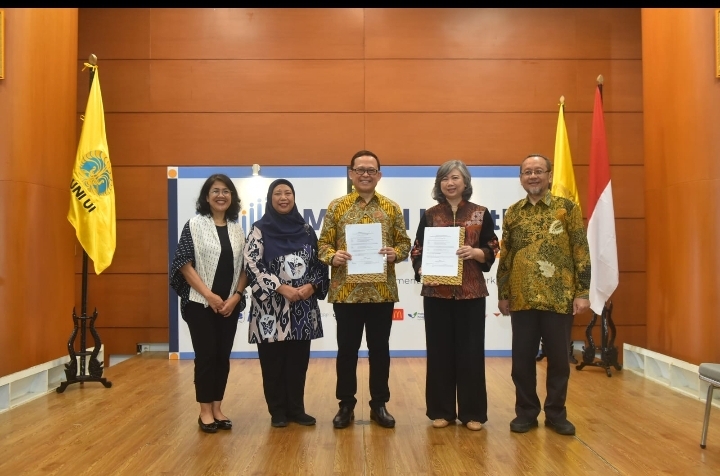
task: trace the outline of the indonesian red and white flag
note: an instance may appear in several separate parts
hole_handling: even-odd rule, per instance
[[[591,139],[589,190],[588,209],[589,222],[587,231],[591,263],[591,277],[589,297],[591,310],[596,314],[601,314],[605,303],[616,289],[619,281],[619,274],[612,189],[601,94],[599,85],[596,89],[594,106]]]

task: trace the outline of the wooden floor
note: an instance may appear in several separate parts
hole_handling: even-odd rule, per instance
[[[526,434],[510,433],[508,423],[513,418],[514,389],[510,376],[510,358],[486,359],[490,419],[482,431],[472,432],[459,425],[434,430],[425,415],[424,394],[425,359],[392,359],[389,409],[398,422],[396,428],[388,430],[369,422],[367,359],[359,360],[359,393],[355,424],[345,430],[334,430],[331,421],[336,411],[334,359],[311,359],[306,390],[306,410],[319,419],[315,428],[291,424],[286,428],[272,428],[262,392],[260,369],[258,360],[233,360],[223,410],[234,422],[234,430],[210,435],[198,431],[198,406],[194,400],[192,361],[169,361],[166,354],[144,354],[107,369],[104,375],[114,384],[109,390],[96,383],[70,386],[63,394],[51,393],[0,415],[0,475],[39,474],[76,475],[163,475],[368,474],[513,475],[658,474],[691,475],[720,474],[720,411],[713,409],[707,450],[699,447],[704,404],[626,371],[616,372],[609,379],[601,369],[572,370],[568,400],[569,417],[577,427],[576,437],[560,436],[542,426]],[[545,362],[538,363],[538,380],[545,382]]]

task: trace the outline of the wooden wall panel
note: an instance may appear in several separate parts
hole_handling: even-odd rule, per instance
[[[105,112],[341,112],[357,112],[363,109],[363,62],[359,60],[242,60],[232,61],[210,60],[194,61],[184,60],[170,61],[164,60],[142,61],[110,60],[99,62]],[[87,83],[78,85],[78,111],[84,111],[87,100]]]
[[[621,272],[644,272],[646,269],[646,241],[645,228],[646,224],[644,219],[625,219],[615,219],[615,227],[618,252],[618,264]]]
[[[107,114],[108,137],[114,165],[153,166],[184,165],[245,165],[256,163],[263,165],[290,165],[301,161],[305,164],[345,164],[352,153],[364,147],[363,126],[363,114],[307,113],[284,114],[272,113],[241,113],[237,114],[221,113],[179,114]]]
[[[640,9],[553,9],[549,8],[529,9],[472,8],[452,9],[367,9],[365,14],[366,58],[403,58],[554,59],[559,58],[576,59],[640,59]]]
[[[97,327],[128,328],[152,327],[167,328],[168,324],[168,273],[158,274],[118,274],[104,273],[99,276],[89,272],[88,281],[88,314],[92,313],[93,309],[97,308],[98,312]],[[81,295],[81,274],[75,275],[76,299],[78,303],[78,311]]]
[[[342,59],[363,58],[363,10],[355,8],[299,9],[284,9],[218,8],[214,9],[153,9],[151,14],[152,58],[159,59]]]
[[[5,78],[0,81],[0,303],[0,377],[62,357],[66,352],[61,336],[67,336],[73,301],[72,259],[74,233],[66,218],[70,201],[69,185],[75,150],[74,94],[77,77],[74,60],[77,47],[77,9],[18,8],[4,10]]]
[[[69,201],[68,192],[39,185],[15,181],[0,181],[0,300],[4,309],[0,315],[0,377],[64,356],[67,352],[61,336],[67,337],[72,327],[71,313],[73,305],[74,285],[72,278],[73,244],[74,230],[66,219]],[[40,115],[40,110],[36,108],[35,113]]]
[[[458,158],[470,164],[497,165],[518,165],[524,157],[533,152],[542,153],[553,159],[555,137],[558,115],[557,111],[542,113],[366,113],[365,130],[367,148],[381,154],[386,164],[405,163],[428,165],[437,165],[451,158]],[[607,134],[612,140],[608,144],[610,164],[643,165],[642,113],[607,113],[605,117]],[[592,112],[566,113],[566,124],[574,165],[588,164],[589,160]]]
[[[168,270],[167,258],[168,254],[167,229],[167,220],[117,220],[116,225],[116,249],[112,263],[102,275],[120,273],[156,273],[167,274]],[[82,253],[79,252],[75,260],[75,272],[79,274],[82,270]],[[91,264],[88,269],[93,269]]]
[[[643,112],[614,113],[605,111],[604,116],[609,161],[611,165],[644,165],[643,125]],[[590,147],[592,128],[592,112],[586,113],[575,113],[573,104],[566,102],[565,115],[568,137],[571,147],[571,152],[574,165],[589,165]],[[604,95],[607,99],[607,90],[604,90]],[[574,136],[570,134],[574,131]]]
[[[116,216],[119,222],[130,219],[143,220],[167,220],[167,168],[162,166],[134,167],[127,167],[119,166],[113,151],[113,176],[116,204]]]
[[[645,203],[642,189],[644,182],[644,168],[641,164],[631,166],[611,166],[611,177],[613,192],[614,213],[616,218],[643,218]],[[586,213],[587,207],[586,203],[588,190],[589,166],[574,166],[574,174],[584,216]]]
[[[135,60],[151,59],[150,15],[151,9],[147,8],[80,8],[79,13],[79,26],[78,59],[86,62],[91,53],[98,57],[99,64],[104,65],[106,60],[112,59]]]
[[[604,108],[608,111],[642,112],[641,65],[640,60],[514,60],[366,60],[366,109],[370,112],[458,112],[547,112],[556,110],[557,97],[578,98],[574,103],[576,111],[592,111],[596,75],[603,73],[606,79]]]
[[[100,80],[103,103],[105,113],[112,112],[150,111],[151,101],[151,61],[108,60],[98,57],[98,73]],[[78,61],[77,109],[78,113],[84,114],[87,105],[89,86],[89,74],[87,69],[81,72],[83,65],[87,58]],[[112,147],[111,132],[107,130],[109,147]],[[111,148],[109,153],[113,153]]]
[[[717,316],[718,270],[720,259],[717,243],[720,239],[720,170],[717,166],[720,143],[716,125],[720,122],[720,88],[715,76],[716,32],[715,9],[642,9],[642,41],[644,64],[645,145],[646,173],[648,304],[648,349],[695,364],[706,362],[720,362],[720,348],[717,344],[720,322]]]

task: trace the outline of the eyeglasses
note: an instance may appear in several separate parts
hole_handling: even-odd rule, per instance
[[[546,170],[541,170],[537,169],[539,170],[526,170],[520,174],[526,177],[529,177],[533,175],[537,175],[539,176],[543,174],[550,172]]]
[[[232,192],[228,189],[221,189],[223,190],[217,189],[212,189],[210,192],[211,195],[217,196],[219,195],[228,196],[232,195]]]
[[[361,176],[367,173],[367,175],[372,176],[376,175],[378,173],[378,169],[372,168],[367,169],[363,168],[354,168],[356,169],[351,169],[354,173],[360,176]]]

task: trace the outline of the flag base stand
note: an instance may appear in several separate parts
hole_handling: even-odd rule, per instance
[[[611,370],[612,366],[618,371],[622,370],[622,366],[618,361],[618,350],[614,343],[616,335],[616,328],[612,319],[612,313],[613,305],[611,301],[608,301],[603,308],[601,316],[602,344],[600,356],[599,360],[596,359],[596,347],[592,335],[592,330],[596,322],[598,316],[594,313],[592,318],[586,330],[586,334],[588,341],[588,346],[583,348],[583,362],[576,366],[576,370],[581,370],[587,366],[601,367],[605,370],[608,377],[612,377]]]
[[[97,359],[102,343],[94,325],[98,315],[96,308],[91,316],[87,316],[86,312],[87,302],[87,274],[88,258],[87,253],[83,250],[82,304],[81,316],[77,316],[73,308],[73,319],[74,327],[68,342],[68,352],[71,360],[65,366],[66,381],[61,382],[60,386],[56,389],[57,393],[62,393],[70,385],[76,383],[99,382],[109,389],[113,383],[102,377],[103,371],[103,365]],[[94,347],[91,352],[86,349],[86,338],[89,322],[89,330],[94,340]],[[75,340],[80,330],[80,351],[75,353]],[[88,374],[86,374],[86,361],[87,359]],[[81,367],[78,373],[78,359]]]

